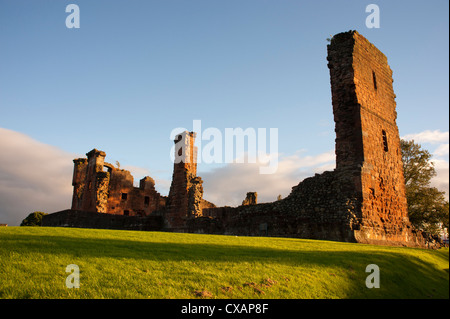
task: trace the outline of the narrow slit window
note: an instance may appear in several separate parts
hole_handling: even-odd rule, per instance
[[[144,202],[145,206],[149,206],[150,200],[149,196],[145,196],[144,198]]]
[[[372,72],[373,80],[374,89],[377,90],[377,84],[376,75],[374,71]]]
[[[382,130],[383,146],[385,152],[388,152],[388,144],[386,132],[385,130]]]
[[[122,200],[127,200],[127,193],[122,193]]]

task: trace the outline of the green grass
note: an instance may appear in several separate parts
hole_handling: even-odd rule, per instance
[[[449,298],[449,249],[430,250],[284,238],[248,237],[129,231],[33,227],[8,227],[0,229],[0,298],[242,298]],[[80,269],[80,289],[66,289],[65,281],[68,274],[65,270],[68,264],[77,264]],[[368,289],[364,283],[368,274],[365,270],[368,264],[377,264],[380,270],[380,288]]]

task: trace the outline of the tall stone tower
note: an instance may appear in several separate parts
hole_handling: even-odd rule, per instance
[[[332,99],[336,137],[336,170],[351,175],[353,192],[358,194],[360,205],[360,229],[355,232],[355,237],[358,242],[378,243],[383,241],[398,242],[406,242],[411,240],[411,230],[407,212],[407,206],[398,127],[396,123],[397,118],[395,97],[393,86],[392,72],[383,53],[355,30],[335,35],[328,47],[328,56],[332,93]]]
[[[169,230],[183,231],[186,224],[187,219],[201,215],[201,210],[203,190],[202,181],[200,177],[196,176],[197,172],[197,147],[194,146],[195,142],[196,133],[185,131],[176,136],[174,141],[175,145],[175,152],[173,176],[166,207],[166,226]]]

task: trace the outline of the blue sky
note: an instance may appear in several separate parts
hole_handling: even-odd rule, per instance
[[[423,145],[436,154],[439,168],[448,173],[449,62],[449,3],[445,0],[421,1],[343,1],[255,0],[83,1],[42,1],[0,0],[0,128],[4,128],[3,140],[17,138],[43,147],[28,148],[29,168],[36,162],[33,156],[49,147],[65,158],[83,156],[94,147],[106,151],[108,163],[118,161],[135,174],[136,179],[148,174],[156,179],[160,192],[167,192],[173,165],[170,161],[171,131],[178,126],[192,129],[193,120],[202,120],[202,128],[279,128],[279,149],[284,165],[292,164],[284,177],[268,181],[275,198],[280,193],[287,194],[291,187],[316,169],[327,168],[334,149],[334,128],[329,77],[326,58],[326,38],[343,31],[357,30],[386,54],[393,73],[400,135],[414,137],[422,133]],[[205,194],[218,198],[215,181],[218,176],[230,177],[229,184],[250,188],[266,183],[251,175],[245,180],[232,180],[232,171],[218,171],[216,167],[200,163],[199,173],[205,181]],[[365,24],[367,4],[376,3],[380,9],[380,29],[368,29]],[[80,29],[66,29],[66,5],[76,3],[80,9]],[[10,181],[19,176],[7,171],[4,160],[3,173]],[[305,158],[313,164],[297,166]],[[7,144],[16,151],[21,144]],[[15,163],[10,151],[8,163]],[[43,211],[55,206],[43,204]]]

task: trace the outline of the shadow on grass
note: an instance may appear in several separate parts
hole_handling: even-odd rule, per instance
[[[260,263],[264,265],[278,264],[293,267],[329,268],[339,269],[350,278],[358,282],[358,288],[349,289],[349,298],[358,298],[366,296],[367,289],[363,281],[370,274],[365,272],[366,265],[375,264],[379,266],[382,285],[389,288],[391,292],[372,295],[381,298],[434,298],[449,298],[448,277],[448,269],[438,269],[435,264],[429,262],[412,254],[397,252],[366,250],[362,247],[361,251],[336,251],[302,250],[297,251],[265,247],[255,247],[240,245],[201,243],[170,243],[133,241],[122,239],[81,238],[59,236],[16,234],[9,234],[2,238],[0,250],[9,251],[55,255],[67,255],[77,259],[84,258],[102,258],[143,260],[163,262],[168,261],[184,261],[218,263],[237,263],[241,262]],[[448,264],[448,253],[435,253],[435,258]],[[366,291],[361,294],[361,289]]]

